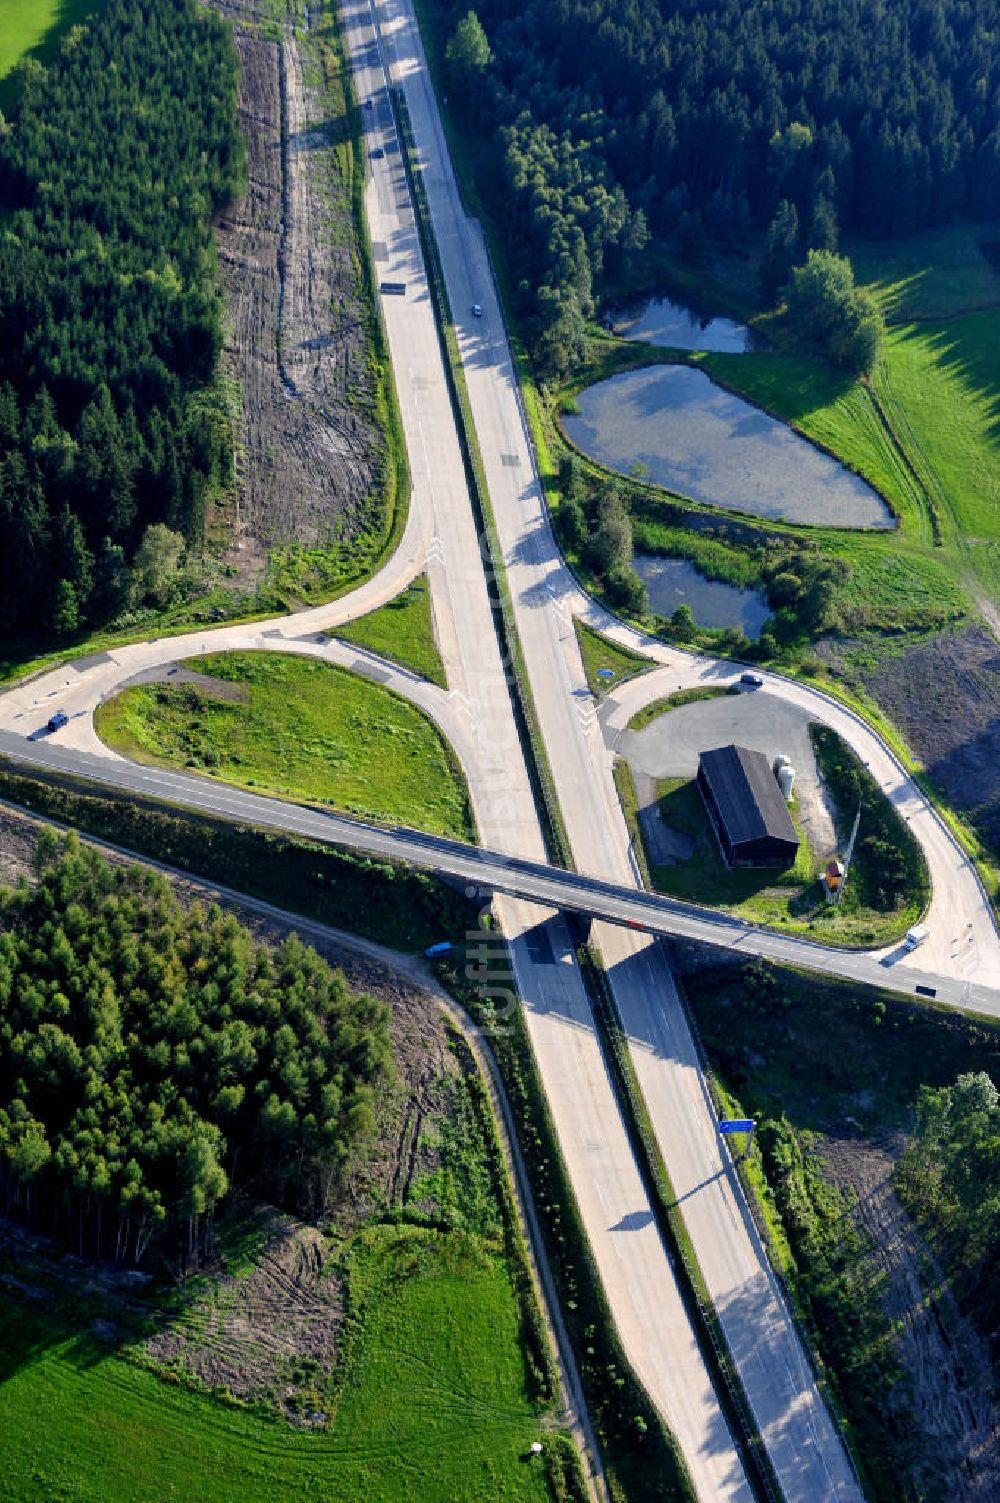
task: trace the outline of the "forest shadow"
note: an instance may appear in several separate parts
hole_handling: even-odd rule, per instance
[[[913,324],[902,337],[904,343],[916,340],[930,349],[942,371],[957,379],[972,399],[986,404],[987,436],[992,443],[1000,445],[1000,343],[995,325],[981,314],[970,313],[946,322],[929,326],[925,324]]]

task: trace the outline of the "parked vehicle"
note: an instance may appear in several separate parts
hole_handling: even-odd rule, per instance
[[[748,671],[741,674],[739,682],[740,684],[749,688],[758,688],[762,686],[764,681],[761,675],[752,671]]]
[[[451,941],[442,941],[431,945],[425,949],[424,953],[425,957],[433,959],[438,958],[450,953],[454,947]]]
[[[482,305],[476,303],[472,305],[472,312],[474,317],[479,318],[483,317],[483,310]]]
[[[905,938],[905,943],[908,950],[914,949],[925,942],[930,937],[930,930],[927,925],[921,923],[910,928],[907,932]]]
[[[68,724],[68,716],[60,710],[55,712],[49,719],[47,723],[47,728],[51,733]]]

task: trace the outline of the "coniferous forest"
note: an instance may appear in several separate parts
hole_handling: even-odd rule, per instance
[[[652,237],[677,237],[682,254],[696,262],[708,246],[741,247],[753,233],[765,236],[772,270],[768,295],[809,249],[836,250],[839,231],[898,238],[965,213],[984,218],[1000,215],[1000,4],[995,0],[684,0],[476,0],[439,0],[438,15],[448,42],[449,83],[466,106],[468,125],[495,152],[498,180],[503,181],[505,238],[525,309],[536,316],[538,352],[545,366],[547,342],[572,346],[604,272],[613,274]]]
[[[70,33],[50,68],[30,59],[21,65],[13,117],[0,131],[0,630],[61,635],[112,617],[130,596],[130,563],[147,526],[161,523],[192,540],[199,538],[207,502],[230,475],[233,447],[227,414],[215,381],[223,318],[210,217],[241,185],[245,157],[236,114],[237,61],[229,29],[193,0],[110,0],[104,12]]]
[[[383,1006],[349,990],[342,976],[292,936],[271,952],[219,909],[181,908],[164,878],[146,868],[113,866],[71,836],[61,845],[50,831],[38,843],[38,884],[0,893],[0,1208],[81,1255],[189,1267],[211,1239],[212,1213],[234,1183],[302,1211],[322,1213],[351,1153],[370,1127],[372,1091],[390,1056]]]

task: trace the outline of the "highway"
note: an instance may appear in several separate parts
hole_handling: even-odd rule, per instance
[[[542,861],[543,844],[490,610],[480,542],[477,538],[429,296],[369,10],[360,4],[344,12],[358,96],[373,103],[363,114],[373,155],[365,206],[379,279],[406,284],[405,297],[386,296],[383,311],[412,476],[410,510],[401,547],[370,582],[342,600],[297,615],[131,644],[65,664],[14,686],[0,698],[0,732],[5,750],[20,760],[49,765],[186,806],[311,836],[420,859],[420,849],[403,834],[390,849],[384,832],[368,832],[281,801],[261,799],[196,778],[135,766],[104,748],[94,732],[93,712],[100,701],[133,679],[205,652],[246,649],[305,652],[368,673],[420,703],[451,739],[466,771],[479,834],[506,861],[511,855]],[[501,904],[517,983],[564,1155],[626,1352],[680,1444],[700,1498],[749,1503],[751,1494],[683,1304],[602,1058],[586,993],[563,920],[550,909],[512,899]],[[326,637],[327,631],[391,599],[422,568],[429,577],[435,633],[450,684],[447,694]],[[71,718],[54,738],[33,739],[56,706]],[[479,891],[480,864],[473,853],[464,874]]]
[[[410,0],[378,0],[395,81],[404,89],[437,242],[533,698],[575,864],[580,871],[615,886],[617,904],[640,884],[612,774],[612,758],[600,730],[577,643],[564,565],[554,542],[519,396],[515,369],[481,227],[464,212]],[[846,1449],[829,1415],[723,1149],[693,1040],[662,946],[621,926],[597,925],[595,933],[658,1141],[697,1259],[779,1486],[788,1503],[862,1498]],[[688,919],[743,947],[756,938],[700,917]],[[830,969],[845,970],[840,957],[825,957]]]
[[[637,707],[683,684],[732,678],[734,666],[678,652],[616,621],[583,594],[558,554],[537,476],[482,232],[462,208],[412,12],[402,0],[350,0],[342,10],[363,118],[373,157],[365,204],[379,279],[405,283],[406,295],[381,300],[414,485],[402,544],[371,581],[339,601],[286,618],[134,644],[54,669],[0,696],[0,753],[22,763],[50,768],[190,808],[424,866],[495,895],[544,1086],[599,1269],[629,1358],[679,1442],[700,1499],[749,1500],[750,1489],[685,1313],[602,1058],[589,1002],[559,909],[596,915],[595,930],[659,1142],[704,1275],[787,1503],[861,1499],[860,1489],[812,1376],[727,1159],[665,952],[655,936],[680,937],[912,994],[921,986],[944,1003],[1000,1016],[1000,941],[974,872],[913,781],[870,728],[815,689],[767,674],[768,691],[794,698],[847,737],[903,812],[927,853],[932,878],[931,941],[912,957],[834,951],[641,891],[611,773],[614,737]],[[358,822],[180,772],[138,766],[107,752],[94,734],[92,712],[102,699],[136,676],[205,651],[238,649],[306,652],[378,678],[425,708],[453,744],[468,778],[482,849]],[[548,865],[496,632],[427,286],[386,91],[388,82],[406,91],[531,685],[577,869],[569,872]],[[429,576],[435,631],[450,685],[445,692],[325,636],[329,630],[391,599],[422,569]],[[603,714],[607,741],[586,684],[572,621],[575,615],[650,658],[654,670],[617,691]],[[56,736],[31,739],[56,706],[72,717]]]

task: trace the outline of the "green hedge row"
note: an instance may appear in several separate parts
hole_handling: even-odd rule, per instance
[[[200,877],[230,886],[318,921],[346,929],[380,943],[411,952],[447,937],[460,941],[477,923],[478,907],[434,877],[401,865],[371,860],[340,849],[188,813],[175,813],[115,792],[23,774],[0,759],[0,796],[44,817],[48,817]]]

